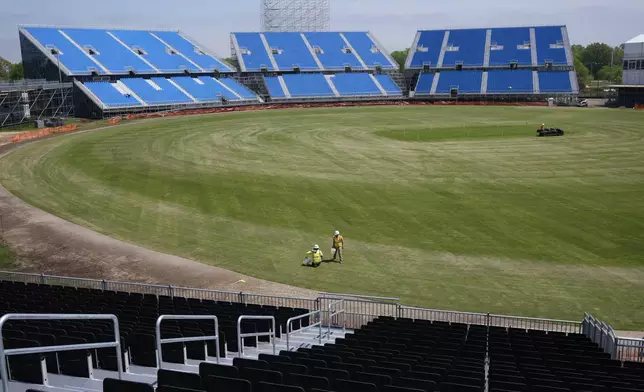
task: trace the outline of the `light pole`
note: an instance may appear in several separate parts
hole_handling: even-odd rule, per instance
[[[62,72],[60,66],[60,51],[57,51],[56,54],[57,60],[57,64],[59,80],[59,87],[60,91],[61,101],[59,105],[59,109],[63,107],[64,100],[62,84]]]

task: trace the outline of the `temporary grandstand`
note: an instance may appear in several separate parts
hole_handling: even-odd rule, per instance
[[[367,99],[399,99],[403,97],[403,90],[393,79],[401,80],[403,76],[397,74],[397,63],[370,32],[278,32],[250,33],[231,33],[231,50],[244,76],[245,83],[274,102],[322,100],[329,101]]]
[[[57,81],[37,80],[24,80],[19,82],[0,83],[0,128],[12,127],[31,122],[48,119],[52,117],[68,117],[74,114],[72,83],[61,83]]]
[[[569,97],[576,96],[579,92],[570,42],[566,26],[536,26],[532,27],[512,27],[444,30],[425,30],[417,32],[406,61],[407,77],[410,84],[410,96],[421,99],[532,100],[542,100],[546,97],[560,96]]]
[[[177,108],[222,106],[232,104],[236,105],[261,102],[257,96],[232,78],[237,70],[211,53],[201,45],[177,30],[145,30],[89,29],[32,26],[19,26],[19,32],[26,77],[73,82],[75,88],[74,99],[77,117],[103,117],[123,113],[166,110]]]
[[[420,391],[641,391],[644,384],[644,340],[616,337],[611,327],[587,314],[578,322],[416,308],[402,305],[398,299],[323,293],[317,298],[297,298],[130,283],[20,273],[0,272],[0,343],[0,375],[4,391],[164,391],[169,392],[213,391],[242,392],[264,391],[415,392]]]

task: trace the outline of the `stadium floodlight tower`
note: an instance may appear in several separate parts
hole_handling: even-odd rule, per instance
[[[263,32],[291,32],[314,31],[330,31],[330,0],[262,0],[261,5],[261,28]]]

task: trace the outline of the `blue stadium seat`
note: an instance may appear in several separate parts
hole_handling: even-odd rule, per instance
[[[271,98],[276,99],[283,99],[287,97],[279,81],[279,77],[263,77],[269,94]]]
[[[224,85],[218,80],[210,76],[199,76],[198,79],[203,82],[206,87],[212,90],[215,94],[223,97],[230,101],[234,100],[238,100],[241,98]]]
[[[517,27],[515,28],[496,28],[492,29],[490,58],[489,66],[508,66],[512,61],[516,61],[520,65],[532,65],[532,60],[530,42],[530,27]]]
[[[32,37],[46,48],[51,50],[55,48],[59,51],[59,55],[54,55],[58,61],[73,74],[90,74],[90,70],[94,69],[102,72],[99,66],[84,52],[77,47],[55,28],[32,27],[24,28]]]
[[[110,32],[131,48],[141,49],[145,54],[140,55],[155,66],[155,67],[163,72],[181,72],[184,70],[188,70],[192,72],[200,72],[199,68],[177,52],[174,53],[169,50],[170,47],[157,38],[154,32],[142,31],[111,30]]]
[[[250,90],[246,87],[234,79],[230,78],[220,78],[219,81],[227,86],[234,91],[239,95],[245,100],[256,100],[258,99],[257,95]]]
[[[194,78],[186,76],[184,76],[170,78],[195,99],[202,101],[212,102],[221,101],[222,96],[224,96],[220,89],[214,89],[212,84],[208,82],[205,82],[199,78]]]
[[[151,105],[178,104],[182,104],[193,103],[193,101],[165,78],[154,78],[150,79],[136,78],[124,78],[120,80],[145,102]]]
[[[571,83],[570,74],[568,71],[538,71],[540,92],[543,93],[551,92],[560,93],[569,93],[573,92]]]
[[[155,69],[146,63],[127,47],[120,43],[105,30],[87,29],[62,29],[69,37],[82,47],[92,48],[97,52],[92,56],[104,66],[112,72],[117,73],[126,73],[131,70],[141,73],[157,73]]]
[[[402,95],[402,92],[399,86],[393,81],[389,75],[381,74],[379,75],[375,75],[375,77],[381,85],[388,95]]]
[[[263,33],[271,49],[274,50],[273,55],[278,66],[282,70],[292,70],[297,66],[303,70],[320,70],[313,56],[301,36],[301,33],[291,32],[268,32]]]
[[[116,107],[129,107],[144,106],[135,98],[124,94],[117,90],[114,83],[101,81],[97,82],[85,82],[84,85],[105,105],[113,108]]]
[[[443,71],[438,74],[439,79],[436,92],[438,94],[449,94],[452,88],[458,88],[459,94],[480,94],[482,81],[482,71]]]
[[[562,30],[562,26],[549,26],[547,27],[536,27],[535,29],[538,63],[542,66],[547,60],[551,60],[555,64],[567,64],[566,52],[563,40]]]
[[[488,74],[487,93],[498,93],[502,94],[521,93],[534,93],[533,80],[533,74],[531,70],[490,70]]]
[[[465,30],[454,30],[450,31],[448,46],[444,55],[443,63],[443,67],[449,67],[454,66],[457,62],[462,62],[464,66],[482,66],[484,62],[486,35],[487,29],[469,29]]]
[[[342,38],[339,33],[317,32],[307,32],[305,36],[313,48],[319,48],[317,56],[326,70],[343,70],[347,65],[353,68],[363,68],[355,54],[345,50],[347,46],[345,42]]]
[[[416,91],[415,89],[416,94],[430,94],[435,74],[433,73],[422,73],[419,78],[416,87]]]
[[[343,73],[334,75],[331,79],[341,96],[371,96],[381,95],[383,94],[371,78],[370,74],[364,73],[351,73],[341,74]]]
[[[432,31],[420,31],[416,34],[419,34],[418,47],[413,55],[410,67],[414,68],[422,67],[426,64],[428,64],[432,67],[436,67],[438,62],[445,33],[445,30],[436,30]]]
[[[282,76],[293,99],[294,98],[309,97],[336,97],[332,89],[323,74],[287,74]]]
[[[188,58],[204,70],[210,72],[215,70],[221,72],[230,72],[234,71],[231,67],[205,51],[205,50],[189,40],[179,32],[175,31],[154,31],[154,35],[161,39],[173,48]]]
[[[260,71],[262,67],[266,67],[269,70],[275,70],[271,63],[270,59],[259,33],[232,33],[237,42],[241,52],[241,59],[243,62],[247,71]]]
[[[375,43],[367,32],[346,32],[343,33],[345,37],[350,43],[360,57],[365,62],[368,67],[372,68],[379,64],[384,69],[394,69],[396,68],[381,51],[377,44]]]

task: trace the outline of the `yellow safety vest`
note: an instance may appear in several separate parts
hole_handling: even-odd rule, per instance
[[[337,236],[334,236],[333,239],[333,244],[334,248],[338,248],[342,247],[343,243],[343,236],[341,235]]]
[[[318,250],[318,251],[314,253],[315,252],[311,251],[307,252],[307,256],[311,258],[314,264],[318,264],[322,262],[322,258],[323,256],[322,252]]]

